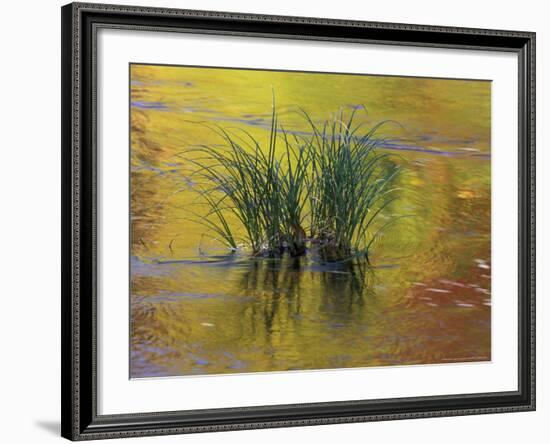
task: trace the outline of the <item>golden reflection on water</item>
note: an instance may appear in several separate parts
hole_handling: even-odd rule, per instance
[[[440,363],[491,360],[490,233],[490,82],[436,79],[131,65],[131,377],[137,377]],[[273,90],[280,120],[290,132],[307,130],[296,109],[301,106],[317,121],[325,120],[340,107],[366,106],[368,113],[361,116],[367,126],[390,119],[401,124],[384,126],[385,150],[399,155],[396,161],[406,163],[406,172],[398,178],[402,190],[396,212],[414,215],[395,225],[375,247],[372,269],[365,271],[350,266],[328,267],[310,255],[299,259],[251,259],[239,254],[229,258],[217,243],[204,236],[205,228],[192,220],[190,210],[196,210],[192,165],[183,150],[193,145],[221,143],[217,135],[195,122],[215,123],[224,127],[243,128],[259,138],[268,139]]]

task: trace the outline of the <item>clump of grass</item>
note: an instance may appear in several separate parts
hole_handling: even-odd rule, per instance
[[[282,127],[278,129],[277,116],[274,107],[272,115],[270,135],[265,151],[255,138],[245,131],[239,134],[220,128],[215,129],[225,142],[224,147],[202,146],[192,148],[190,152],[197,152],[201,155],[196,159],[190,160],[198,167],[196,173],[207,185],[200,187],[199,194],[210,208],[206,216],[201,217],[200,221],[215,232],[230,248],[237,249],[237,241],[226,215],[233,214],[243,227],[246,234],[243,241],[255,255],[264,254],[270,256],[277,256],[288,250],[294,257],[305,253],[305,237],[300,229],[304,218],[304,209],[307,194],[306,179],[309,150],[304,146],[299,144],[298,138],[288,136]],[[282,144],[282,154],[277,154],[277,144]],[[282,141],[277,135],[282,134]]]
[[[225,142],[222,146],[200,146],[189,149],[194,155],[191,161],[196,167],[195,176],[200,178],[197,190],[202,201],[210,210],[198,219],[234,251],[243,243],[255,255],[280,256],[286,252],[293,257],[304,255],[309,247],[316,246],[324,261],[340,261],[356,257],[368,258],[373,243],[396,218],[381,225],[376,223],[384,210],[395,200],[397,188],[391,186],[400,170],[390,159],[388,154],[379,153],[376,148],[381,140],[374,135],[382,123],[364,132],[362,124],[354,124],[357,109],[345,120],[344,111],[321,125],[316,124],[304,110],[302,115],[311,129],[311,135],[300,136],[289,134],[278,122],[274,104],[268,142],[263,145],[245,130],[231,131],[219,127],[213,128]],[[236,233],[245,233],[241,239]]]
[[[357,109],[356,107],[346,121],[342,110],[331,120],[326,121],[320,126],[315,124],[306,112],[302,112],[311,127],[313,135],[308,145],[311,157],[311,172],[309,181],[310,225],[310,237],[320,245],[319,249],[324,259],[330,261],[361,255],[368,257],[368,253],[374,241],[385,227],[378,227],[376,234],[372,230],[379,214],[396,199],[397,188],[391,186],[400,169],[393,163],[388,153],[379,153],[376,149],[382,140],[376,137],[377,130],[386,122],[381,123],[361,134],[363,124],[353,124]]]

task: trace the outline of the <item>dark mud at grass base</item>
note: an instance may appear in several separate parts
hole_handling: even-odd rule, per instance
[[[131,260],[131,325],[130,364],[132,378],[380,366],[483,361],[491,360],[490,166],[488,97],[481,88],[424,80],[411,89],[394,79],[384,83],[382,78],[353,77],[354,86],[338,79],[339,89],[323,88],[323,79],[315,84],[306,76],[283,77],[283,72],[268,80],[276,87],[283,117],[291,119],[290,109],[296,103],[306,104],[324,119],[337,103],[368,103],[373,121],[394,117],[411,130],[409,134],[389,134],[387,151],[400,152],[408,169],[401,179],[400,211],[416,215],[391,229],[372,254],[373,270],[363,274],[349,267],[323,264],[313,254],[294,260],[251,259],[239,254],[229,257],[204,235],[204,228],[189,221],[185,211],[193,201],[191,175],[184,159],[174,156],[183,146],[214,142],[210,134],[184,122],[188,120],[216,120],[242,126],[260,137],[268,132],[261,123],[271,98],[271,88],[264,88],[267,74],[239,73],[145,67],[134,71],[132,119]],[[248,88],[235,88],[246,80]],[[377,98],[383,85],[384,98]]]

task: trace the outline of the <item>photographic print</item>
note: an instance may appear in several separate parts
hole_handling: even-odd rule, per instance
[[[483,79],[456,79],[139,64],[129,64],[130,117],[130,378],[352,368],[403,365],[449,364],[491,361],[491,82]]]

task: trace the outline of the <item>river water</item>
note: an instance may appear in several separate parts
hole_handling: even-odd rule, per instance
[[[167,376],[487,361],[491,359],[491,229],[490,82],[435,79],[132,65],[130,78],[131,106],[131,285],[130,366],[132,378]],[[359,114],[367,127],[388,118],[400,122],[383,127],[383,150],[392,153],[406,166],[401,177],[398,213],[410,215],[387,232],[375,248],[371,266],[365,273],[341,264],[326,264],[312,254],[298,259],[253,259],[243,253],[229,254],[192,217],[197,210],[192,167],[185,150],[193,145],[221,143],[211,130],[195,122],[206,122],[228,128],[243,128],[265,141],[269,134],[272,94],[276,97],[279,119],[288,131],[308,131],[296,110],[302,106],[317,122],[327,119],[340,108],[364,106],[368,112]]]

